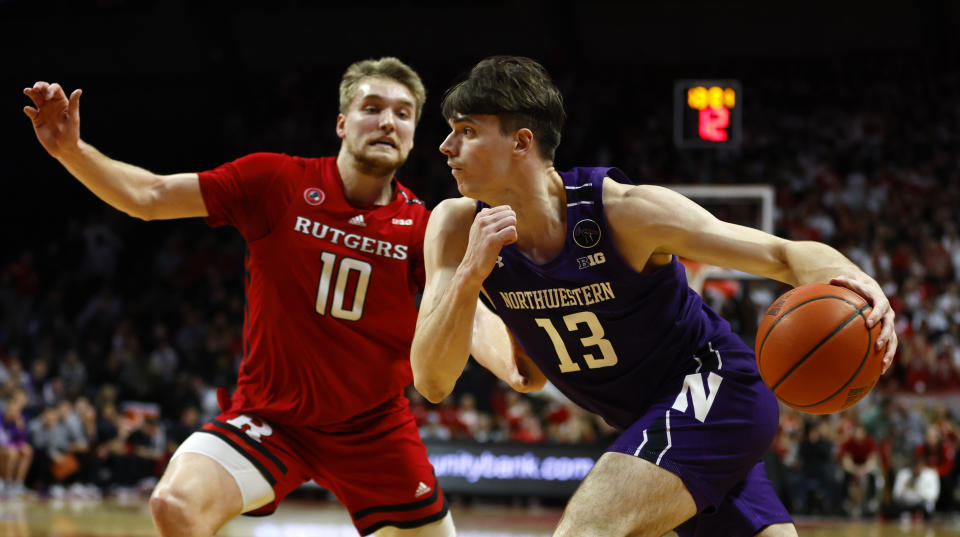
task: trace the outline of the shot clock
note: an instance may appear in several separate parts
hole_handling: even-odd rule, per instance
[[[727,80],[677,80],[674,89],[674,139],[677,146],[683,148],[723,147],[737,147],[740,143],[742,97],[739,81],[726,79]]]

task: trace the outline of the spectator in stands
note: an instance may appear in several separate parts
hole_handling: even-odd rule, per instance
[[[916,517],[921,516],[926,519],[930,518],[934,511],[935,505],[940,493],[938,476],[935,470],[925,465],[923,459],[915,458],[910,466],[903,468],[897,472],[894,484],[891,503],[886,510],[886,516],[890,518],[912,514]]]
[[[835,446],[830,436],[830,423],[823,418],[807,423],[807,430],[798,450],[799,481],[796,486],[797,494],[795,499],[797,512],[815,514],[833,514],[838,511],[838,484],[836,479]]]
[[[469,437],[474,437],[477,433],[479,417],[480,414],[477,409],[477,403],[476,398],[471,392],[466,392],[461,395],[459,401],[457,418],[459,422],[464,428],[465,434]]]
[[[130,457],[128,464],[128,469],[130,473],[126,478],[125,482],[137,485],[141,494],[148,495],[155,486],[167,453],[166,432],[158,418],[149,415],[143,421],[140,427],[135,428],[127,437],[127,441]]]
[[[29,423],[29,428],[31,443],[35,448],[36,462],[33,466],[34,472],[29,473],[34,477],[32,481],[41,489],[50,489],[51,494],[56,498],[61,497],[66,493],[61,484],[79,470],[79,462],[71,452],[70,432],[61,420],[61,413],[56,407],[49,407],[44,409],[40,415]]]
[[[13,390],[6,402],[6,406],[0,418],[0,496],[15,497],[21,496],[25,491],[24,482],[33,459],[34,451],[28,442],[26,422],[23,411],[27,403],[27,397],[24,390],[18,388]]]
[[[935,423],[931,423],[927,428],[924,443],[916,448],[915,456],[923,462],[925,466],[934,470],[938,476],[939,490],[945,495],[948,491],[952,496],[954,487],[950,481],[953,477],[953,471],[955,450],[948,441],[944,440],[940,427]],[[937,510],[944,511],[952,508],[952,503],[943,498],[936,503]]]
[[[171,455],[182,442],[191,434],[198,429],[201,423],[199,419],[199,412],[196,406],[188,405],[181,410],[179,419],[168,428],[167,442],[168,444],[167,451]]]
[[[59,376],[62,380],[68,398],[75,398],[82,395],[87,386],[86,386],[88,378],[86,365],[80,360],[79,353],[74,349],[70,349],[65,353],[63,361],[59,366]]]
[[[864,514],[872,514],[878,511],[879,504],[878,491],[882,485],[882,478],[879,465],[879,454],[875,440],[867,433],[864,426],[857,424],[853,430],[853,434],[840,446],[839,457],[844,474],[844,489],[846,493],[845,511],[857,519]]]
[[[474,439],[478,442],[484,443],[489,442],[504,442],[509,438],[508,427],[505,421],[493,415],[486,413],[478,413],[477,428],[474,434]]]

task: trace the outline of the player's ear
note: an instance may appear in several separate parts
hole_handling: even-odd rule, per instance
[[[337,136],[342,139],[345,137],[345,117],[342,113],[337,115],[336,132]]]
[[[514,153],[527,153],[533,147],[533,134],[531,130],[527,128],[521,128],[514,133]]]

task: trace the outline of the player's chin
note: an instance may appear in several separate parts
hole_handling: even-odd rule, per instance
[[[364,153],[362,161],[367,165],[372,168],[386,172],[397,169],[405,163],[407,155],[395,150],[393,151],[383,151],[379,150]]]
[[[477,194],[476,190],[472,188],[469,182],[465,181],[460,177],[457,177],[456,172],[454,172],[454,176],[457,181],[457,185],[459,193],[463,196],[471,198],[476,199]]]

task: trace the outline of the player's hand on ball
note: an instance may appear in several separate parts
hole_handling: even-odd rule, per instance
[[[41,144],[50,154],[56,158],[60,157],[64,152],[76,147],[79,140],[79,99],[82,92],[79,88],[74,90],[68,98],[59,84],[39,81],[29,88],[24,88],[23,93],[30,98],[34,106],[24,106],[23,111],[31,119],[37,137]]]
[[[885,294],[877,283],[871,279],[867,281],[857,280],[845,277],[836,277],[831,280],[830,284],[846,287],[863,296],[872,306],[872,310],[867,320],[867,326],[871,328],[882,322],[881,332],[875,343],[878,349],[886,349],[883,359],[882,370],[884,374],[892,363],[898,344],[898,340],[895,330],[895,314]]]
[[[467,270],[470,277],[483,281],[488,276],[498,262],[501,247],[517,241],[516,214],[510,206],[504,205],[496,207],[482,209],[475,218],[470,230],[467,249],[460,267]]]

